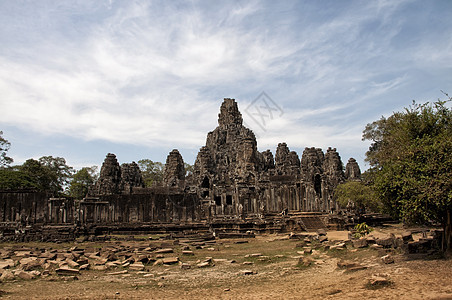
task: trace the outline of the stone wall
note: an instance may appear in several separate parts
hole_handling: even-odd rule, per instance
[[[48,208],[48,202],[49,196],[47,193],[26,190],[22,191],[0,191],[0,222],[15,222],[25,224],[43,223],[47,222],[49,213]]]
[[[105,195],[97,197],[86,198],[80,202],[80,207],[77,213],[77,218],[81,224],[100,223],[110,224],[115,223],[171,223],[192,222],[200,219],[199,203],[196,196],[178,191],[170,190],[160,190],[156,189],[152,193],[144,194],[122,195]]]

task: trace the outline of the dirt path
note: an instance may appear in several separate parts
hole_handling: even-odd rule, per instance
[[[189,258],[181,257],[184,262],[193,266],[188,270],[181,269],[180,265],[162,266],[147,266],[144,272],[119,269],[102,271],[90,270],[81,272],[77,279],[53,275],[28,281],[19,279],[0,283],[1,296],[5,299],[316,299],[452,299],[452,260],[432,260],[426,259],[408,260],[396,251],[392,251],[395,259],[394,264],[385,264],[381,262],[382,250],[350,248],[340,251],[313,250],[311,266],[301,267],[298,263],[300,256],[300,247],[296,247],[299,242],[280,235],[270,235],[251,239],[245,244],[236,244],[232,241],[221,241],[213,247],[195,250],[195,255]],[[338,268],[337,263],[345,259],[367,267],[357,271],[348,271]],[[375,275],[389,279],[390,285],[375,288],[369,285],[369,281]],[[193,267],[207,257],[212,257],[213,264],[205,268]],[[342,233],[330,233],[329,240],[343,238]],[[253,275],[244,275],[243,270],[251,271]],[[123,274],[111,275],[113,272],[122,270]],[[134,246],[131,241],[128,246]]]

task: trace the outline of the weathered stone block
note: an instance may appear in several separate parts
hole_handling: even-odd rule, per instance
[[[59,268],[54,272],[59,275],[66,275],[71,276],[76,275],[80,275],[80,271],[76,269],[68,268]]]
[[[353,246],[355,248],[363,248],[368,246],[368,242],[367,239],[363,238],[358,239],[352,240]]]

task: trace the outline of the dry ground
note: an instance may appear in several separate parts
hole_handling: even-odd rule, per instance
[[[147,265],[144,272],[129,271],[125,274],[117,275],[108,274],[123,269],[100,271],[90,270],[81,272],[77,280],[67,277],[53,275],[28,281],[17,280],[0,283],[1,297],[5,299],[316,299],[452,299],[452,260],[425,258],[411,260],[394,250],[395,264],[382,264],[380,257],[385,254],[385,250],[363,249],[351,249],[336,251],[315,250],[310,256],[315,260],[310,267],[302,267],[297,264],[302,249],[294,247],[301,241],[288,239],[286,235],[266,235],[250,239],[244,244],[235,244],[233,240],[218,240],[212,249],[193,249],[195,256],[183,256],[180,247],[176,247],[172,256],[179,256],[181,261],[195,265],[196,261],[211,257],[216,261],[214,266],[184,270],[179,265],[165,266]],[[367,266],[367,269],[351,272],[337,268],[337,262],[343,259],[353,260]],[[374,288],[368,284],[370,278],[375,274],[388,278],[391,283],[387,286]],[[150,242],[107,242],[99,244],[89,243],[79,244],[78,247],[104,247],[110,244],[124,243],[145,246]],[[347,232],[328,232],[329,241],[347,239]],[[377,235],[392,232],[398,233],[399,228],[384,228],[373,233]],[[71,245],[27,244],[34,247],[69,247]],[[243,275],[242,270],[254,271],[254,275]],[[263,256],[245,257],[258,252]],[[4,244],[0,247],[7,247],[13,244]],[[253,264],[242,264],[249,261]]]

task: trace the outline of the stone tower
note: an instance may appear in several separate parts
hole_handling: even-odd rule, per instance
[[[183,159],[181,155],[177,149],[173,149],[167,157],[166,163],[164,168],[163,181],[165,185],[170,186],[183,186],[185,179],[185,168]]]
[[[94,194],[99,195],[117,194],[120,192],[121,174],[121,169],[115,154],[108,153],[101,167],[100,176],[93,189]]]
[[[208,173],[213,175],[215,181],[221,183],[230,183],[235,180],[249,178],[250,173],[253,173],[260,169],[259,163],[262,156],[257,150],[257,143],[254,133],[249,129],[243,126],[243,121],[242,116],[234,99],[225,98],[220,108],[220,112],[218,116],[218,122],[219,126],[213,131],[208,133],[206,142],[206,146],[201,149],[200,154],[204,161],[209,163],[203,165],[204,173]],[[198,159],[195,164],[195,170],[201,169]],[[197,179],[200,183],[205,177]]]
[[[144,183],[141,172],[138,165],[134,162],[130,163],[125,163],[121,165],[121,179],[120,190],[124,193],[128,194],[132,193],[132,189],[135,187],[139,187],[143,188],[144,187]]]
[[[361,172],[359,166],[357,162],[354,158],[350,158],[346,166],[345,172],[345,176],[347,179],[348,180],[361,180]]]
[[[279,143],[276,151],[275,158],[275,163],[276,171],[278,175],[296,175],[300,174],[300,161],[298,155],[295,151],[290,151],[286,143]]]

